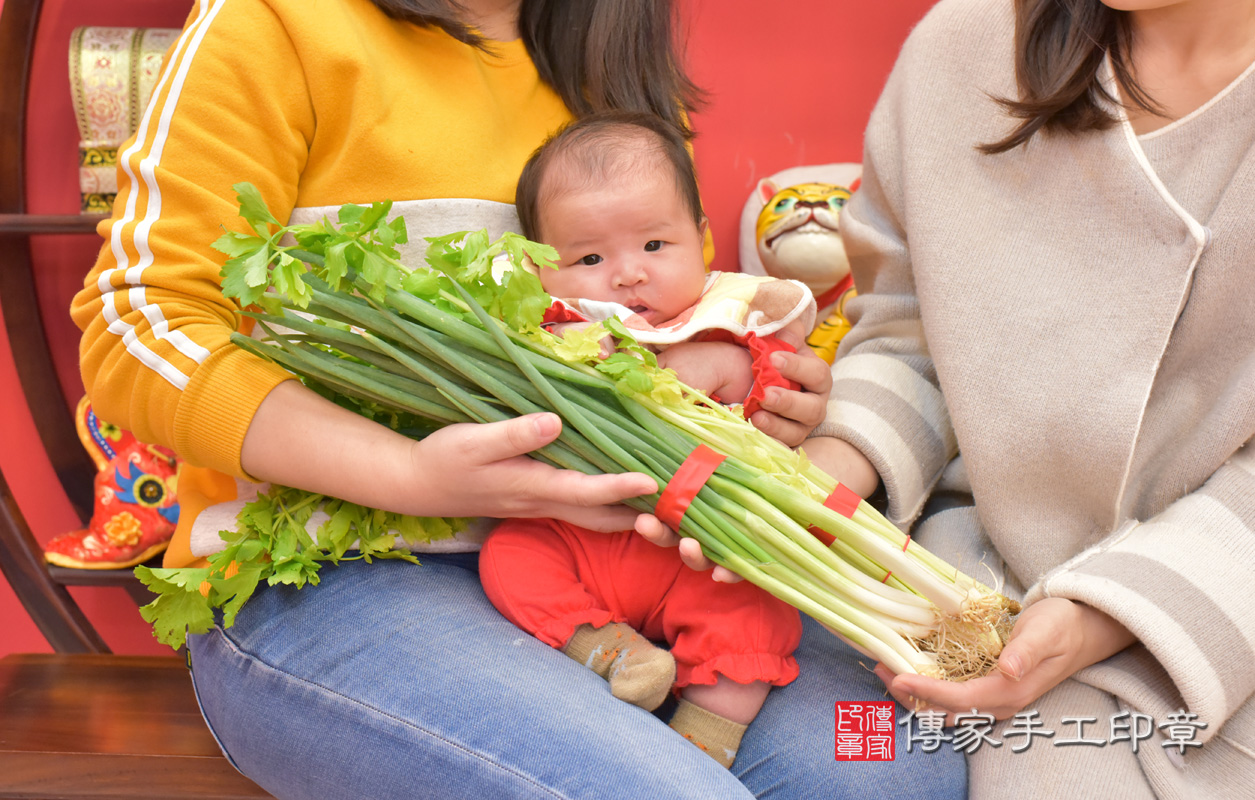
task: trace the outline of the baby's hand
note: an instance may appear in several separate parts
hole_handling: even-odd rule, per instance
[[[659,366],[674,370],[682,382],[711,396],[724,403],[736,403],[744,401],[753,385],[752,356],[746,348],[728,342],[683,342],[669,347],[658,355]]]
[[[586,329],[597,323],[589,322],[563,322],[546,326],[547,330],[555,336],[564,337],[567,333]],[[614,343],[612,337],[608,334],[600,340],[600,349],[599,358],[605,359],[614,352]]]
[[[879,485],[880,479],[878,471],[861,451],[844,440],[828,436],[815,436],[805,440],[801,447],[812,463],[864,498],[870,496]]]

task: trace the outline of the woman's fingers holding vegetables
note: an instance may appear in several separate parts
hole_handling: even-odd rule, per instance
[[[961,682],[934,679],[915,674],[894,675],[884,664],[877,664],[875,671],[892,695],[902,706],[918,715],[927,714],[945,714],[943,724],[947,726],[956,724],[956,715],[969,714],[991,714],[998,720],[1010,718],[1030,704],[1038,695],[1034,695],[1024,686],[1010,680],[996,672],[984,677]]]
[[[742,577],[721,566],[716,565],[706,557],[698,541],[692,538],[684,538],[678,545],[681,560],[688,566],[696,571],[712,570],[711,579],[717,582],[726,583],[734,583],[742,581]]]
[[[681,542],[682,538],[669,527],[665,525],[653,515],[643,514],[637,517],[634,527],[637,533],[656,545],[663,547],[677,547]]]
[[[530,497],[530,503],[524,512],[513,516],[557,518],[588,529],[606,532],[631,530],[639,514],[637,510],[617,504],[627,499],[656,491],[653,479],[639,473],[588,475],[570,470],[560,470],[528,459],[527,468],[535,472],[522,486],[524,498]]]
[[[652,515],[640,515],[636,521],[635,530],[646,539],[659,546],[668,547],[678,547],[680,558],[687,566],[697,571],[713,570],[711,577],[717,582],[732,583],[742,581],[741,577],[721,566],[717,566],[705,556],[697,540],[690,538],[683,538]]]
[[[484,465],[527,454],[555,440],[561,432],[562,424],[558,416],[551,413],[538,413],[496,423],[471,426],[451,426],[447,431],[457,430],[463,438],[463,445],[469,458],[476,464]]]
[[[954,722],[946,709],[934,706],[919,698],[912,695],[900,685],[895,685],[895,681],[898,676],[882,663],[877,663],[872,671],[884,684],[889,694],[904,708],[917,714],[930,713],[939,713],[945,715],[942,725],[950,725]]]
[[[974,709],[981,713],[992,714],[998,719],[1007,719],[1031,706],[1034,701],[1080,669],[1119,651],[1134,640],[1127,630],[1101,612],[1063,598],[1047,598],[1031,605],[1022,613],[999,657],[997,669],[984,677],[963,682],[940,681],[917,675],[897,675],[887,684],[892,694],[909,709],[917,700],[929,707],[954,713],[969,713]]]
[[[628,473],[589,475],[571,470],[559,470],[529,459],[518,463],[527,465],[529,473],[518,473],[534,480],[524,488],[530,494],[545,501],[559,501],[571,506],[592,507],[617,503],[626,499],[656,492],[658,488],[653,479],[641,473]],[[468,433],[468,443],[475,466],[490,466],[497,462],[507,463],[555,441],[561,432],[563,421],[554,413],[536,413],[510,420],[473,426]]]
[[[987,676],[962,682],[939,680],[915,674],[904,674],[893,677],[889,687],[890,693],[906,708],[915,712],[934,711],[947,713],[946,725],[954,724],[954,715],[976,713],[993,715],[997,719],[1008,719],[1029,705],[1040,693],[1036,694],[1025,684],[1011,680],[996,671]]]
[[[479,516],[554,517],[597,530],[623,530],[631,528],[639,512],[615,504],[629,498],[657,491],[654,479],[639,473],[592,475],[550,467],[524,455],[553,441],[561,431],[561,420],[554,414],[534,414],[496,423],[451,425],[415,445],[411,459],[423,486],[424,507],[412,513],[424,516]]]
[[[548,511],[531,515],[537,517],[559,519],[587,529],[607,533],[631,530],[634,519],[638,512],[626,506],[618,505],[605,505],[593,507],[582,507],[557,504],[550,507]]]

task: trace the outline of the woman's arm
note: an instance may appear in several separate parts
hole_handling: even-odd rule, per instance
[[[802,449],[815,465],[863,498],[869,497],[879,485],[879,476],[874,466],[860,450],[844,440],[827,436],[815,436],[806,440],[802,445]]]
[[[1063,680],[1139,641],[1163,670],[1145,677],[1148,685],[1170,685],[1175,689],[1158,699],[1162,707],[1148,707],[1156,699],[1153,691],[1140,700],[1157,719],[1178,710],[1181,702],[1209,727],[1199,732],[1201,742],[1212,736],[1255,691],[1255,660],[1250,642],[1255,641],[1255,619],[1246,611],[1255,604],[1255,569],[1248,555],[1255,550],[1255,445],[1249,441],[1201,486],[1144,522],[1129,521],[1103,540],[1045,576],[1027,592],[1026,606],[999,661],[999,673],[962,684],[949,684],[909,675],[894,677],[880,666],[877,671],[897,699],[909,703],[910,696],[948,712],[965,712],[973,708],[1005,718],[1014,715]]]
[[[1080,670],[1116,654],[1136,641],[1132,633],[1109,615],[1087,605],[1062,598],[1047,598],[1031,605],[1021,614],[1000,657],[995,671],[984,677],[962,682],[936,680],[917,675],[895,675],[883,664],[876,664],[875,671],[893,697],[905,707],[917,711],[942,711],[948,715],[969,713],[973,710],[994,715],[998,719],[1008,719],[1026,708],[1048,691]],[[949,715],[946,724],[954,724]]]
[[[416,516],[474,516],[559,518],[594,530],[611,531],[631,529],[639,514],[627,507],[610,505],[635,496],[656,492],[655,481],[639,473],[592,475],[549,467],[525,455],[557,438],[562,421],[554,414],[536,414],[497,423],[452,425],[416,442],[328,401],[293,380],[276,387],[260,406],[244,441],[242,463],[248,473],[260,479],[335,496],[368,506]]]
[[[252,181],[280,220],[290,214],[316,125],[310,97],[304,89],[301,64],[282,23],[265,3],[243,1],[223,4],[198,3],[168,59],[132,145],[120,151],[119,189],[111,221],[103,227],[107,240],[84,287],[74,299],[72,315],[83,332],[79,357],[84,383],[98,414],[134,432],[140,440],[171,447],[190,463],[243,477],[239,450],[255,410],[276,386],[292,378],[291,374],[230,344],[229,336],[241,326],[240,308],[223,294],[219,272],[225,257],[209,247],[227,229],[245,231],[231,185],[243,180]],[[238,86],[247,72],[247,91],[222,88]]]
[[[841,233],[858,293],[845,307],[852,326],[842,341],[832,371],[833,388],[824,423],[815,430],[814,437],[831,437],[847,444],[844,455],[830,463],[826,444],[807,445],[808,454],[813,448],[824,466],[860,483],[859,492],[883,482],[888,501],[886,517],[903,529],[914,521],[945,466],[957,455],[957,443],[926,338],[905,222],[909,202],[903,185],[902,118],[906,91],[915,76],[909,74],[912,60],[901,56],[874,111],[867,129],[861,185],[841,213]],[[860,455],[873,466],[874,479],[860,459]]]
[[[286,219],[296,203],[319,125],[305,70],[285,22],[268,3],[240,0],[229,3],[199,3],[171,55],[133,145],[123,149],[120,190],[98,262],[71,310],[83,333],[80,356],[84,382],[99,414],[131,430],[143,440],[172,447],[191,464],[342,496],[390,510],[462,516],[503,512],[561,517],[596,527],[630,528],[635,512],[598,506],[655,489],[647,476],[572,476],[516,457],[557,435],[550,418],[476,429],[458,427],[420,445],[323,400],[293,381],[290,373],[229,343],[240,324],[240,309],[222,293],[220,271],[224,257],[209,247],[228,228],[244,231],[232,185],[245,180],[255,184],[277,218]]]

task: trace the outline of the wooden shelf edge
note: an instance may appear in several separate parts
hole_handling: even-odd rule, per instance
[[[125,587],[141,585],[133,574],[134,567],[110,569],[83,569],[58,566],[50,564],[46,567],[52,579],[55,583],[65,586],[116,586]],[[159,555],[142,564],[154,568],[161,567],[163,555]]]
[[[94,234],[98,223],[109,216],[101,214],[66,215],[9,214],[0,214],[0,235],[63,234]]]
[[[173,655],[135,655],[104,653],[10,653],[0,658],[0,675],[7,669],[23,669],[27,668],[68,670],[105,668],[114,669],[171,669],[175,667],[186,670],[186,663],[183,658]]]

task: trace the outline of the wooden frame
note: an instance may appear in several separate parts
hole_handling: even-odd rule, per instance
[[[21,387],[41,441],[61,485],[84,526],[92,515],[95,467],[80,443],[54,367],[39,306],[29,237],[41,234],[94,234],[100,215],[33,215],[25,213],[25,131],[30,70],[42,0],[5,0],[0,13],[0,108],[0,303]],[[68,585],[101,585],[123,587],[139,602],[147,602],[147,592],[128,570],[92,571],[51,567],[44,562],[42,549],[21,513],[7,482],[0,474],[0,566],[18,598],[56,651],[72,653],[108,653],[109,649],[64,587]]]
[[[58,653],[107,653],[111,651],[69,594],[65,587],[54,580],[42,558],[42,551],[22,516],[2,475],[0,475],[0,566],[15,593],[37,626]]]
[[[91,515],[93,466],[80,445],[56,375],[40,315],[29,242],[29,235],[50,232],[94,232],[93,222],[77,217],[26,216],[24,175],[25,137],[28,84],[38,19],[43,0],[6,0],[0,15],[0,76],[0,135],[0,301],[21,385],[43,444],[59,480],[81,520]]]

